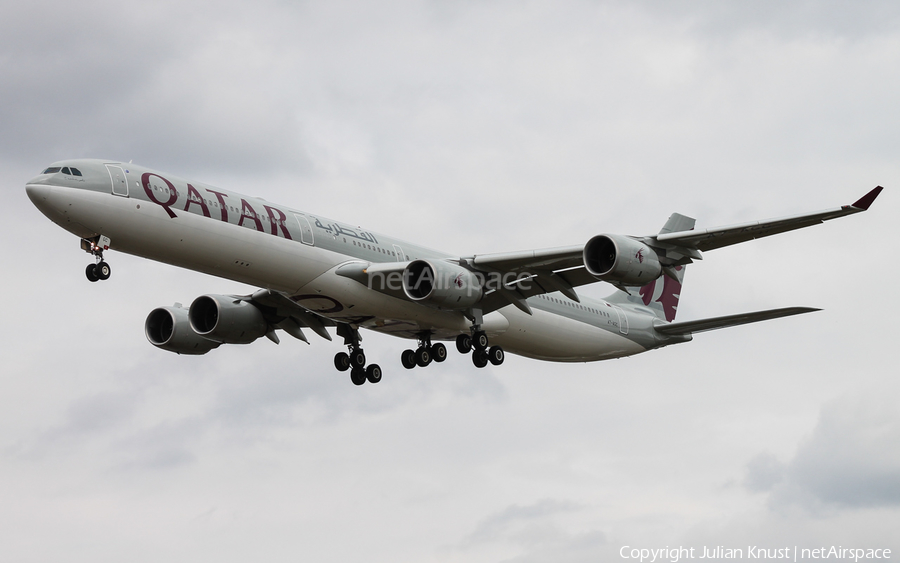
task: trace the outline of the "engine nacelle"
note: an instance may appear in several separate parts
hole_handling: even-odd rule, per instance
[[[197,334],[215,342],[231,344],[246,344],[254,341],[268,332],[268,324],[259,309],[248,302],[224,295],[204,295],[194,300],[190,307],[189,314],[190,325]]]
[[[634,286],[641,286],[658,278],[662,272],[657,253],[645,244],[626,236],[618,235],[598,235],[589,240],[583,250],[583,262],[588,272],[602,280],[623,285]]]
[[[458,265],[442,261],[414,260],[403,271],[403,290],[407,297],[414,301],[419,301],[438,308],[459,310],[470,307],[479,301],[483,295],[483,285],[481,279],[474,273]]]
[[[181,354],[201,355],[219,346],[220,342],[214,342],[199,335],[191,328],[187,310],[178,306],[174,307],[162,307],[152,310],[145,322],[145,334],[150,343],[161,349]]]

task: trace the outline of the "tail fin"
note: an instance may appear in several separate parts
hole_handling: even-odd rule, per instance
[[[674,271],[674,278],[665,273],[655,280],[641,287],[638,292],[627,293],[623,291],[619,291],[608,297],[606,301],[639,305],[651,308],[658,318],[671,322],[675,319],[685,271],[685,266],[677,266],[669,269],[670,272]],[[673,213],[660,231],[660,234],[693,230],[695,223],[694,219],[677,213]]]

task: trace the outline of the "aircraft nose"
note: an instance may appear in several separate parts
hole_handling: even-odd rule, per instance
[[[26,185],[26,193],[34,206],[50,219],[55,221],[60,216],[61,210],[59,207],[60,202],[53,195],[53,187],[45,184],[36,184],[30,183]]]
[[[34,205],[40,208],[45,204],[51,193],[51,186],[29,183],[26,186],[26,193]]]

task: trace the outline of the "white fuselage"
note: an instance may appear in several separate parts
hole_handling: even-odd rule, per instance
[[[471,323],[460,311],[444,310],[372,290],[364,284],[336,274],[335,269],[351,262],[380,263],[420,259],[447,260],[453,256],[276,204],[181,179],[128,164],[81,160],[68,162],[83,172],[80,178],[58,174],[40,175],[26,186],[29,197],[42,212],[59,225],[84,239],[102,235],[111,239],[110,249],[288,294],[301,306],[335,320],[407,338],[428,330],[436,340],[449,339],[468,330]],[[510,305],[486,315],[482,324],[492,343],[502,346],[505,351],[533,358],[557,361],[592,361],[635,354],[662,344],[653,334],[653,314],[596,300],[571,301],[557,292],[528,299],[533,315],[529,315]]]

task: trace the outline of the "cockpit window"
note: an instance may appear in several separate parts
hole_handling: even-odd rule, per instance
[[[79,169],[72,167],[49,167],[42,172],[42,174],[50,174],[61,173],[65,174],[79,177],[83,177],[82,173]]]

